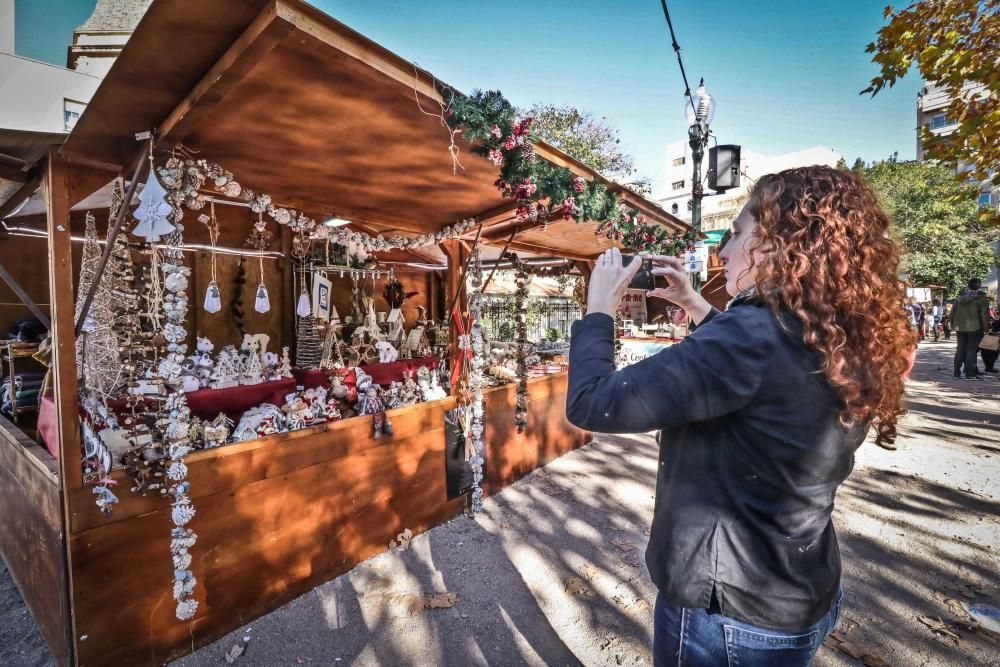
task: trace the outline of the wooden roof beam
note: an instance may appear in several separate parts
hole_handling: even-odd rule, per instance
[[[13,166],[9,166],[5,164],[0,164],[0,178],[21,184],[26,183],[29,177],[29,172]]]
[[[32,195],[37,190],[41,183],[41,175],[37,170],[13,195],[0,205],[0,222],[20,205],[24,201]]]
[[[180,142],[193,131],[207,112],[218,103],[268,54],[294,29],[294,25],[279,15],[279,2],[270,2],[208,72],[161,124],[158,131],[160,140],[174,144]]]
[[[594,255],[587,255],[557,248],[540,246],[525,242],[515,240],[510,243],[509,249],[527,252],[537,255],[553,257],[558,257],[575,260],[586,261],[593,259],[598,253]],[[487,244],[501,247],[506,244],[506,238],[493,240],[482,240]]]

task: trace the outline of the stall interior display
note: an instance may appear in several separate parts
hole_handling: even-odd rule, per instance
[[[91,486],[98,508],[108,517],[119,500],[110,472],[121,466],[131,479],[131,492],[168,498],[172,507],[171,555],[175,576],[173,594],[178,619],[189,620],[197,611],[190,551],[198,537],[187,525],[198,511],[190,498],[185,457],[190,453],[358,416],[372,416],[372,438],[394,435],[387,410],[445,398],[451,386],[447,358],[447,325],[425,317],[426,307],[418,307],[418,320],[406,321],[403,304],[419,293],[405,290],[393,267],[380,265],[374,253],[396,247],[433,244],[466,231],[468,221],[423,238],[369,236],[346,230],[335,231],[296,211],[274,206],[269,197],[241,187],[230,172],[206,161],[172,156],[158,168],[149,149],[150,172],[132,214],[122,209],[129,196],[120,177],[114,184],[106,238],[100,238],[95,217],[88,212],[79,278],[77,360],[84,482]],[[224,291],[217,274],[219,226],[216,210],[223,205],[245,208],[251,224],[235,285],[250,284],[254,311],[263,315],[272,309],[265,260],[273,241],[272,225],[285,225],[294,233],[286,260],[296,264],[295,346],[274,346],[268,333],[244,333],[237,345],[213,339],[211,331],[193,337],[187,326],[191,307],[214,313],[221,311]],[[203,298],[192,303],[192,270],[183,240],[185,225],[204,224],[210,240],[210,277]],[[342,286],[349,280],[351,312],[341,316],[334,303],[334,279]]]

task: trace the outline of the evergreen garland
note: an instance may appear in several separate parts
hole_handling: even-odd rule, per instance
[[[561,265],[545,266],[533,266],[521,260],[515,254],[509,254],[505,259],[511,262],[512,266],[515,271],[537,277],[558,278],[569,275],[574,270],[575,266],[572,261],[568,261]]]
[[[694,232],[670,234],[659,225],[651,224],[635,209],[622,202],[602,184],[575,176],[569,169],[536,159],[533,144],[535,138],[531,131],[532,117],[518,119],[516,108],[498,91],[473,91],[472,96],[466,96],[451,88],[442,85],[442,92],[447,110],[444,118],[452,130],[460,130],[472,147],[473,152],[493,162],[499,169],[499,176],[495,184],[505,198],[519,201],[516,215],[519,222],[542,220],[544,224],[552,214],[560,214],[564,219],[579,222],[594,221],[598,223],[596,234],[621,243],[628,251],[675,255],[693,246],[697,238]]]

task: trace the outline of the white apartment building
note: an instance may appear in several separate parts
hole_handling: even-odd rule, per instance
[[[68,68],[16,55],[14,0],[0,0],[0,134],[0,206],[28,181],[27,170],[52,146],[61,146],[152,0],[98,0],[90,18],[74,32],[71,46],[67,34],[65,43],[69,45]]]
[[[835,166],[842,157],[840,153],[831,149],[818,146],[797,151],[774,155],[768,155],[743,148],[741,152],[741,185],[722,194],[706,189],[705,196],[702,201],[702,229],[706,231],[728,228],[745,201],[750,189],[760,176],[796,167],[816,165]],[[691,219],[691,198],[693,171],[691,150],[687,140],[670,143],[666,148],[666,186],[667,196],[659,200],[662,207],[689,223]],[[708,167],[707,150],[702,163],[702,180]]]
[[[928,126],[934,136],[946,135],[953,131],[956,125],[955,121],[947,116],[947,108],[953,100],[945,89],[930,82],[918,93],[916,109],[917,113],[916,148],[917,160],[923,160],[927,155],[922,142],[921,129]],[[1000,188],[994,187],[988,178],[978,183],[980,191],[978,202],[983,206],[1000,207]],[[984,284],[991,292],[996,293],[1000,282],[1000,267],[994,263],[994,267]],[[966,83],[961,93],[971,99],[985,94],[986,88],[981,84]],[[994,249],[1000,257],[1000,243],[994,243]],[[959,170],[964,171],[969,168],[960,165]]]

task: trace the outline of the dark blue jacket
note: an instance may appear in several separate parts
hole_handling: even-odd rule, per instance
[[[863,441],[868,427],[843,428],[838,419],[841,403],[819,370],[817,356],[803,345],[800,325],[790,316],[779,318],[765,306],[745,303],[721,313],[714,310],[686,340],[621,371],[614,370],[613,319],[602,313],[589,314],[573,325],[569,365],[567,419],[582,429],[608,433],[637,433],[658,429],[659,459],[655,507],[646,563],[655,585],[675,605],[708,609],[714,589],[723,614],[760,626],[789,630],[810,627],[827,613],[838,594],[841,568],[837,542],[831,518],[836,490],[852,471],[855,451]]]

